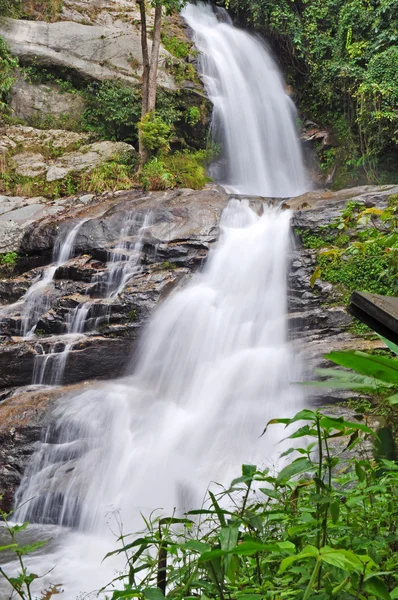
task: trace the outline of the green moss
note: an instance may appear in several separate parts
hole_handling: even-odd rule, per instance
[[[173,270],[177,268],[177,266],[175,263],[171,263],[166,261],[160,264],[160,269],[165,270]]]
[[[137,310],[133,309],[127,315],[127,320],[130,322],[134,322],[138,321],[138,315]]]

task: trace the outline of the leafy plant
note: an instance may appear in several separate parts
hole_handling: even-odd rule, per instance
[[[191,44],[186,40],[180,38],[174,35],[169,35],[163,30],[161,34],[161,39],[164,47],[174,56],[181,59],[186,58],[189,56],[191,48]]]
[[[24,557],[47,545],[50,540],[38,541],[28,544],[20,544],[18,540],[19,534],[27,529],[29,523],[17,524],[9,522],[9,518],[12,514],[0,510],[0,517],[3,522],[3,527],[9,538],[9,542],[0,547],[0,553],[12,553],[19,565],[20,569],[16,575],[11,575],[5,571],[4,566],[0,566],[0,576],[6,580],[10,587],[21,600],[35,600],[31,588],[33,582],[39,578],[37,574],[29,572],[24,562]],[[51,586],[42,592],[42,598],[49,600],[55,595],[61,592],[59,584]]]
[[[310,384],[318,387],[323,387],[337,389],[350,389],[368,393],[376,393],[386,396],[390,405],[398,404],[398,359],[378,355],[374,355],[358,351],[349,350],[345,351],[333,351],[323,357],[348,370],[330,369],[317,369],[316,374],[328,378],[323,381],[315,381]],[[387,347],[398,357],[398,346],[386,339],[382,338]]]
[[[18,256],[17,252],[12,251],[1,255],[0,256],[0,265],[5,266],[12,268],[15,266]]]
[[[172,127],[154,112],[149,112],[138,122],[138,127],[144,144],[147,149],[153,152],[161,151],[163,153],[167,153],[170,148],[170,144]]]
[[[326,600],[336,598],[340,600],[381,598],[387,600],[397,597],[396,523],[398,508],[395,498],[398,481],[398,466],[392,461],[382,460],[382,469],[370,458],[347,458],[343,451],[361,447],[364,437],[374,437],[372,430],[362,422],[327,416],[318,411],[302,410],[292,418],[270,420],[264,432],[277,423],[289,428],[287,439],[296,444],[283,453],[287,463],[277,474],[251,465],[243,465],[241,476],[234,480],[229,488],[216,494],[210,490],[205,505],[186,514],[184,518],[153,516],[145,520],[145,530],[134,537],[123,535],[118,540],[122,546],[107,555],[125,554],[127,558],[126,575],[120,575],[105,588],[113,600],[120,598],[160,599],[166,596],[179,600],[199,597],[211,600],[278,600],[284,598]],[[307,447],[299,447],[299,440],[314,439]],[[292,433],[292,427],[297,423],[300,427]],[[341,440],[340,447],[336,447],[336,439]]]

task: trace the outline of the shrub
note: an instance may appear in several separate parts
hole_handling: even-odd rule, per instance
[[[83,118],[83,125],[85,129],[95,132],[102,138],[117,141],[124,141],[133,144],[137,144],[137,124],[141,115],[141,97],[138,89],[125,86],[121,84],[113,82],[105,82],[101,83],[92,84],[87,90],[85,94],[87,101],[87,106]]]
[[[145,190],[153,190],[157,191],[175,187],[175,180],[172,173],[167,170],[164,161],[156,157],[152,157],[144,166],[139,176],[139,182]]]
[[[163,153],[169,152],[172,126],[164,121],[163,119],[154,112],[149,112],[142,118],[138,124],[138,127],[144,144],[147,149],[153,152],[161,151]]]
[[[206,151],[186,152],[177,152],[171,155],[167,156],[164,160],[167,170],[173,173],[175,183],[179,187],[198,189],[203,188],[205,184],[212,180],[207,176],[204,164],[207,156]]]

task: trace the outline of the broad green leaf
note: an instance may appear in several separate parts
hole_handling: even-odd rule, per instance
[[[24,555],[29,554],[37,550],[38,549],[43,547],[49,543],[50,539],[42,541],[38,541],[28,545],[18,547],[18,554]]]
[[[342,569],[349,573],[353,572],[357,572],[359,573],[363,571],[364,566],[360,559],[353,553],[351,551],[343,550],[332,549],[326,546],[320,550],[320,557],[323,562]]]
[[[235,596],[236,600],[263,600],[261,599],[266,597],[262,594],[236,594]]]
[[[18,548],[18,544],[14,543],[9,545],[3,546],[0,547],[0,552],[3,551],[10,549],[13,549]]]
[[[391,341],[381,336],[379,336],[383,342],[391,351],[392,352],[398,356],[398,345],[397,345]]]
[[[135,590],[127,590],[123,591],[117,591],[113,592],[112,599],[113,600],[118,600],[122,599],[124,600],[128,600],[132,598],[141,597],[142,595],[141,591]]]
[[[259,491],[263,493],[265,495],[271,498],[278,500],[280,499],[281,495],[280,493],[272,489],[264,488],[260,488]]]
[[[225,551],[228,551],[235,547],[236,547],[239,535],[239,527],[223,527],[220,532],[220,536],[219,537],[220,541],[221,549]]]
[[[391,596],[385,584],[382,579],[376,576],[371,576],[365,580],[363,586],[366,591],[374,596],[383,600],[391,600]]]
[[[398,404],[398,393],[395,394],[387,398],[388,401],[390,405],[394,405]]]
[[[251,478],[255,475],[257,471],[257,467],[254,465],[253,465],[246,464],[242,465],[242,476]]]
[[[182,524],[191,524],[195,523],[191,520],[182,518],[166,517],[168,518],[163,518],[159,520],[159,525],[164,526],[162,525]]]
[[[232,554],[239,556],[251,556],[260,552],[265,552],[263,551],[271,552],[292,551],[296,547],[290,542],[283,542],[272,544],[264,544],[252,541],[244,541],[228,551],[217,549],[205,553],[200,556],[199,561],[200,563],[207,562],[214,559]]]
[[[398,385],[398,360],[375,355],[370,355],[366,353],[358,351],[333,351],[324,357],[339,365],[346,368],[352,369],[357,372],[368,377],[373,377],[387,384]]]
[[[279,570],[280,574],[286,571],[289,566],[295,562],[299,561],[306,558],[318,558],[319,554],[319,550],[316,547],[308,545],[299,554],[287,557],[282,560]]]
[[[191,551],[198,552],[199,554],[203,554],[205,552],[209,552],[211,548],[210,544],[205,543],[195,540],[190,540],[187,542],[179,546],[182,549],[193,550]]]
[[[159,588],[148,588],[144,590],[143,591],[144,597],[148,599],[149,600],[164,600],[165,597]]]
[[[340,501],[335,501],[330,504],[330,510],[332,518],[332,522],[335,524],[337,523],[339,519],[340,507]]]
[[[366,479],[366,473],[362,468],[356,460],[355,465],[355,472],[360,482],[364,482]]]
[[[299,474],[307,471],[314,470],[315,467],[311,461],[307,458],[301,457],[289,464],[281,470],[277,477],[277,483],[284,483],[288,481],[293,477]]]
[[[390,594],[391,600],[397,600],[398,598],[398,587],[395,587],[391,592]]]

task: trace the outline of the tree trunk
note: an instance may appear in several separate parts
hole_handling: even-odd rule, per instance
[[[148,111],[148,95],[149,83],[150,65],[148,47],[146,12],[146,0],[137,0],[140,8],[141,28],[141,44],[143,64],[142,85],[142,117],[146,115]],[[140,165],[143,166],[147,159],[147,154],[140,133],[139,136],[139,147]]]
[[[158,0],[156,3],[155,8],[154,31],[152,48],[149,73],[148,92],[148,102],[147,107],[149,112],[155,109],[156,102],[157,80],[157,76],[159,55],[161,36],[162,14],[162,3]]]

